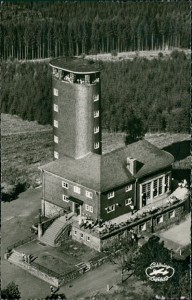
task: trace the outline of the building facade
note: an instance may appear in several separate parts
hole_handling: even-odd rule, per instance
[[[79,64],[79,60],[74,58],[74,59],[63,58],[52,60],[50,64],[52,68],[53,98],[53,120],[54,142],[54,159],[59,159],[66,155],[77,159],[85,155],[90,152],[101,154],[101,114],[100,75],[100,71],[96,68],[87,63],[82,60],[83,66]]]
[[[159,149],[145,140],[141,140],[106,154],[102,154],[101,107],[101,87],[100,70],[97,65],[83,59],[69,58],[59,58],[49,62],[53,72],[53,126],[54,146],[53,161],[41,167],[43,180],[43,195],[41,205],[42,215],[51,218],[72,212],[81,219],[88,219],[95,223],[103,223],[124,215],[130,215],[139,210],[152,206],[161,201],[169,195],[171,190],[171,167],[174,160],[172,155]],[[73,229],[72,237],[76,240],[76,232],[82,235],[83,229]],[[81,240],[89,245],[90,235],[85,242],[83,238]]]

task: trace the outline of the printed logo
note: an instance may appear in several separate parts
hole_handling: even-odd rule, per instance
[[[161,263],[157,263],[153,262],[148,268],[146,268],[145,272],[149,279],[149,280],[157,282],[162,282],[166,281],[173,276],[175,272],[174,268],[171,267],[167,265]]]

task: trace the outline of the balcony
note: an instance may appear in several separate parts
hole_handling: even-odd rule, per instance
[[[53,69],[53,77],[57,79],[57,80],[61,80],[63,82],[71,83],[75,84],[86,85],[94,85],[98,83],[99,83],[100,79],[97,73],[95,74],[86,75],[82,74],[77,74],[54,68]]]

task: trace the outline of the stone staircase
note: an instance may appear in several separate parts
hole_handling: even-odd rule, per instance
[[[89,262],[82,262],[76,265],[76,266],[80,271],[81,269],[82,273],[88,272],[90,270],[91,266]]]
[[[57,245],[57,243],[56,243],[59,238],[60,235],[65,233],[66,230],[66,233],[72,221],[71,220],[67,221],[65,216],[62,216],[57,219],[50,225],[41,238],[39,238],[39,241],[44,244],[54,247],[58,246]]]
[[[24,264],[22,256],[22,253],[19,252],[15,250],[12,250],[12,252],[8,259],[8,261],[14,264],[19,266],[23,266]]]

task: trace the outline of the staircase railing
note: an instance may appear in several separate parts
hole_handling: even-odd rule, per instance
[[[68,230],[70,227],[72,223],[72,220],[70,220],[66,222],[67,223],[63,225],[65,226],[61,228],[57,233],[55,238],[54,243],[57,244],[61,235],[65,233],[64,232]]]

